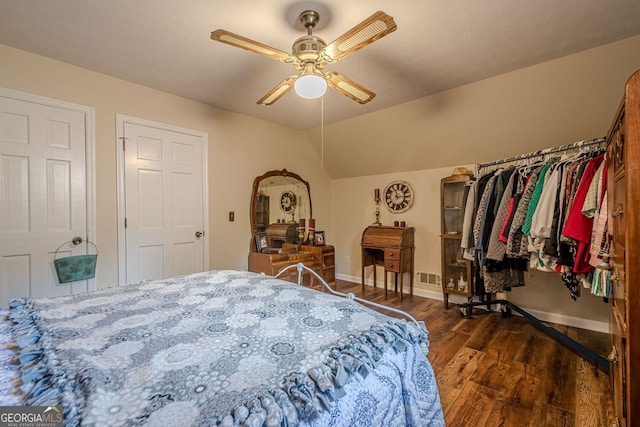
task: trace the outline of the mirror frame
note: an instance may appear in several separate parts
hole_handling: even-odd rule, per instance
[[[283,169],[281,170],[271,170],[258,177],[254,180],[250,204],[250,224],[252,235],[257,232],[256,215],[255,209],[258,190],[260,183],[267,178],[276,176],[289,177],[296,179],[305,185],[307,190],[309,201],[309,217],[312,218],[312,203],[309,183],[305,180],[301,178],[298,174]]]

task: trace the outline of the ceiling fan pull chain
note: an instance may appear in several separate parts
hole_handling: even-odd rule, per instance
[[[324,96],[322,96],[321,99],[321,166],[324,166]]]

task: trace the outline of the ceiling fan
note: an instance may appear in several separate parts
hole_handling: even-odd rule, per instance
[[[211,32],[211,39],[256,53],[281,62],[293,65],[299,72],[286,78],[256,103],[260,105],[271,105],[285,94],[293,87],[300,96],[307,98],[316,98],[323,95],[327,86],[361,104],[369,103],[377,94],[335,71],[325,71],[325,67],[330,63],[336,62],[396,30],[397,27],[392,17],[381,11],[376,12],[328,45],[323,39],[312,34],[313,29],[319,21],[319,14],[313,10],[306,10],[299,14],[298,20],[307,30],[307,35],[298,38],[293,44],[291,54],[222,29]]]

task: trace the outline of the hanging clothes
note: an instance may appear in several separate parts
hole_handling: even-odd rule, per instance
[[[506,252],[507,256],[513,258],[517,258],[521,257],[521,252],[526,252],[526,239],[522,229],[526,217],[529,204],[535,187],[537,183],[539,170],[534,168],[530,173],[518,205],[516,209],[508,236]],[[523,244],[525,249],[523,250]]]
[[[465,209],[463,236],[463,257],[474,260],[477,284],[489,293],[499,292],[524,284],[524,270],[533,269],[559,273],[572,298],[579,296],[581,283],[595,294],[608,297],[607,267],[606,260],[608,248],[607,236],[606,173],[604,154],[584,152],[580,147],[580,152],[572,155],[564,155],[560,158],[546,158],[546,152],[533,153],[539,160],[531,164],[485,172],[470,188]]]
[[[518,174],[515,170],[511,170],[509,179],[502,196],[495,217],[494,223],[492,228],[486,257],[488,260],[501,261],[503,260],[506,252],[506,241],[500,240],[499,236],[501,231],[505,225],[509,211],[509,207],[512,207],[513,196],[513,192],[515,185],[516,178]]]
[[[509,230],[511,229],[516,210],[519,204],[529,176],[525,176],[519,168],[515,174],[515,183],[509,204],[506,218],[501,228],[499,236],[499,240],[507,245],[508,241]],[[506,245],[505,250],[506,252]]]
[[[473,261],[475,253],[474,250],[473,238],[471,230],[473,219],[475,203],[477,196],[478,181],[476,180],[471,183],[467,196],[467,199],[465,203],[465,210],[463,219],[463,223],[461,243],[462,254],[463,258]]]
[[[500,174],[495,187],[493,196],[495,200],[493,212],[495,212],[494,219],[487,242],[484,264],[482,268],[485,292],[490,293],[501,292],[508,288],[524,285],[524,271],[526,271],[526,264],[510,258],[505,257],[507,243],[500,241],[499,236],[502,226],[507,219],[508,209],[518,173],[513,169],[507,169]],[[506,186],[499,183],[506,181]]]
[[[547,171],[548,176],[545,180],[539,199],[538,204],[532,216],[528,239],[529,245],[529,250],[531,253],[530,266],[539,270],[553,272],[557,261],[557,257],[544,253],[544,247],[548,239],[552,238],[552,228],[554,215],[556,209],[558,190],[561,180],[562,168],[560,164],[553,164]]]
[[[591,182],[598,168],[604,159],[604,155],[599,155],[588,162],[576,191],[574,200],[568,215],[567,221],[561,235],[574,239],[577,243],[577,247],[574,265],[572,271],[575,273],[581,273],[592,272],[594,268],[589,263],[589,251],[593,226],[593,218],[589,218],[582,214],[582,207],[586,198]]]

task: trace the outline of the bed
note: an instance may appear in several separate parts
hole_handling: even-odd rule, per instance
[[[62,406],[65,426],[83,425],[304,426],[444,426],[444,422],[434,373],[425,355],[428,350],[427,334],[412,322],[385,316],[354,301],[259,274],[237,271],[212,271],[62,297],[12,301],[7,320],[0,328],[1,405]]]

